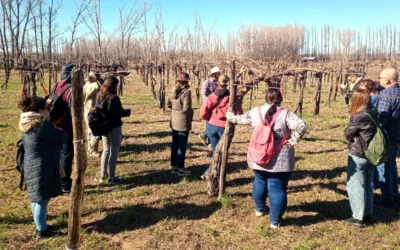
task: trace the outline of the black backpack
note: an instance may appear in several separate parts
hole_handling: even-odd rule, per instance
[[[24,169],[23,171],[24,165],[24,155],[25,151],[24,146],[22,142],[22,140],[19,140],[16,145],[17,149],[16,160],[16,168],[17,170],[20,174],[20,190],[24,191],[26,190],[26,186],[24,178]]]
[[[69,90],[71,86],[72,85],[68,84],[62,88],[59,94],[55,94],[55,92],[59,83],[57,83],[53,88],[48,96],[45,97],[47,103],[49,108],[50,121],[52,122],[56,121],[65,116],[65,114],[66,114],[70,113],[69,102],[67,103],[63,100],[63,96],[65,92]],[[70,94],[72,93],[69,93],[69,95],[68,99],[70,99]]]
[[[94,136],[104,136],[109,134],[113,128],[106,111],[104,108],[104,106],[111,95],[110,95],[105,98],[105,100],[100,104],[99,105],[98,100],[96,100],[96,104],[94,108],[88,113],[88,124],[91,131]]]

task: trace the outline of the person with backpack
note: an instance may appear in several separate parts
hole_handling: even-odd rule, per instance
[[[170,127],[171,125],[172,133],[171,158],[172,173],[181,176],[189,176],[191,172],[185,169],[185,156],[188,142],[189,132],[192,128],[193,113],[191,92],[189,89],[189,82],[190,78],[188,73],[180,72],[176,80],[176,85],[172,89],[168,99],[167,106],[172,109]]]
[[[230,93],[228,89],[227,89],[230,78],[224,74],[219,77],[217,82],[218,86],[213,93],[209,95],[205,102],[203,102],[200,111],[200,117],[207,121],[206,130],[206,134],[210,141],[213,154],[217,144],[223,134],[225,129],[226,119],[226,114],[228,110],[229,106],[229,99]],[[201,177],[204,180],[206,180],[206,176],[210,168],[208,168]]]
[[[115,173],[119,151],[122,139],[122,122],[121,118],[130,116],[132,110],[123,108],[120,99],[117,94],[117,88],[119,81],[115,76],[107,76],[105,81],[97,95],[96,101],[98,106],[105,115],[107,119],[107,127],[110,129],[106,133],[102,135],[103,145],[103,150],[101,160],[101,173],[100,182],[108,180],[107,184],[112,185],[122,183],[122,178],[115,176]]]
[[[62,178],[62,189],[64,193],[70,193],[72,182],[71,176],[74,152],[73,135],[73,129],[71,111],[71,89],[72,71],[75,65],[70,63],[66,63],[62,68],[61,73],[61,81],[56,83],[47,99],[47,102],[49,106],[50,118],[51,122],[57,127],[68,133],[68,141],[63,144],[61,151],[61,164],[63,168],[66,176]]]
[[[367,89],[370,95],[371,101],[371,103],[375,109],[377,109],[380,96],[379,94],[384,88],[377,82],[368,79],[362,81],[362,83],[365,82],[365,89]],[[382,183],[383,185],[385,181],[385,179],[384,175],[385,171],[384,163],[377,165],[375,169],[374,170],[374,177],[373,181],[374,185],[374,188],[380,188]]]
[[[370,96],[368,90],[359,89],[354,91],[351,97],[350,114],[350,121],[348,126],[344,132],[345,137],[348,142],[348,164],[347,187],[347,191],[350,203],[352,213],[352,217],[346,220],[347,224],[358,227],[364,227],[369,218],[372,214],[373,210],[373,177],[375,166],[369,161],[367,151],[377,131],[378,114],[370,102]]]
[[[382,196],[380,201],[380,205],[391,208],[398,211],[400,210],[399,205],[395,202],[400,202],[398,181],[399,179],[396,160],[397,154],[400,149],[400,97],[399,72],[393,68],[389,68],[383,70],[380,74],[380,85],[385,89],[380,92],[380,98],[378,103],[379,121],[382,126],[387,132],[390,139],[391,148],[388,161],[385,164],[385,182],[380,185],[381,186]]]
[[[64,131],[53,126],[48,117],[49,112],[46,106],[46,100],[43,98],[24,96],[18,106],[23,112],[20,116],[19,129],[22,133],[22,144],[24,148],[23,163],[23,172],[28,193],[28,198],[31,203],[31,208],[36,228],[35,235],[37,239],[50,236],[51,232],[46,222],[47,209],[50,199],[62,195],[61,183],[59,166],[60,158],[60,152],[62,144],[66,143],[68,139],[68,134]]]
[[[229,121],[236,124],[240,124],[251,125],[253,130],[252,137],[249,147],[247,157],[247,162],[249,167],[254,173],[254,180],[252,193],[255,206],[255,213],[257,217],[263,216],[267,210],[266,201],[269,196],[270,206],[270,228],[275,229],[281,226],[282,217],[286,210],[287,206],[287,189],[290,178],[295,166],[295,154],[294,147],[306,133],[306,123],[293,112],[281,107],[283,99],[281,92],[277,89],[269,88],[265,98],[266,102],[263,106],[255,107],[248,112],[240,116],[236,116],[229,112],[226,114]]]
[[[98,157],[102,156],[101,155],[98,148],[99,146],[99,142],[100,138],[98,136],[94,136],[89,126],[88,115],[89,113],[95,105],[96,97],[100,89],[100,85],[98,84],[96,75],[92,72],[90,72],[88,77],[88,81],[85,84],[83,88],[84,110],[84,115],[85,121],[87,125],[87,134],[88,150],[88,154],[92,156]]]

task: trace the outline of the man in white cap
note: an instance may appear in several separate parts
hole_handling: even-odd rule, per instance
[[[217,82],[219,77],[221,73],[219,67],[212,67],[210,71],[210,77],[203,82],[202,87],[201,93],[202,97],[202,101],[205,102],[208,96],[215,91],[215,90],[218,86]],[[204,132],[198,135],[201,141],[205,146],[209,145],[209,141],[206,135],[206,132]]]
[[[90,72],[88,77],[88,81],[86,83],[83,88],[84,108],[84,115],[85,121],[87,125],[87,132],[88,150],[88,154],[92,156],[99,157],[102,155],[98,152],[99,143],[100,138],[96,136],[93,136],[89,127],[88,122],[88,114],[93,107],[95,106],[96,96],[100,89],[100,85],[98,84],[96,75],[92,72]]]

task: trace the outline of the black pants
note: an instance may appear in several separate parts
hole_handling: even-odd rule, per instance
[[[68,142],[62,145],[61,154],[61,164],[65,172],[66,176],[61,179],[63,189],[70,189],[72,185],[72,181],[71,177],[73,160],[74,154],[74,148],[72,132],[71,133],[67,133],[69,134],[69,137]]]

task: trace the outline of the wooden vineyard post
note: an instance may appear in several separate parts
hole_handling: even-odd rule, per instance
[[[87,156],[85,139],[83,109],[83,92],[84,78],[82,70],[79,68],[74,68],[72,75],[72,105],[71,105],[73,128],[74,152],[73,172],[72,177],[73,180],[71,192],[71,197],[69,210],[68,227],[68,235],[66,249],[78,249],[80,244],[81,222],[81,214],[83,202],[84,177],[87,165],[87,161],[86,154]]]
[[[331,107],[331,100],[333,91],[334,83],[332,80],[330,80],[330,86],[329,91],[328,104],[327,104],[330,109]],[[329,75],[328,79],[331,79],[331,78]]]
[[[122,96],[123,94],[124,77],[125,76],[120,75],[119,83],[119,87],[118,92],[119,96]]]
[[[304,91],[306,78],[306,74],[302,73],[299,78],[299,84],[300,90],[298,103],[296,108],[295,113],[299,112],[299,117],[302,118],[303,99],[304,95]]]
[[[228,132],[227,134],[225,131],[225,137],[223,137],[224,141],[223,146],[222,159],[220,173],[219,192],[218,199],[220,200],[224,194],[225,193],[226,175],[226,168],[228,159],[228,155],[229,147],[233,137],[234,129],[234,124],[228,120],[227,119],[225,128]],[[231,65],[232,69],[230,85],[229,110],[230,112],[234,113],[235,110],[234,110],[236,98],[235,73],[235,60],[232,60]]]
[[[314,106],[314,113],[313,111],[314,116],[320,115],[319,114],[320,108],[321,94],[322,78],[322,74],[321,72],[317,72],[314,76],[316,78],[317,82],[317,83],[315,86]]]

